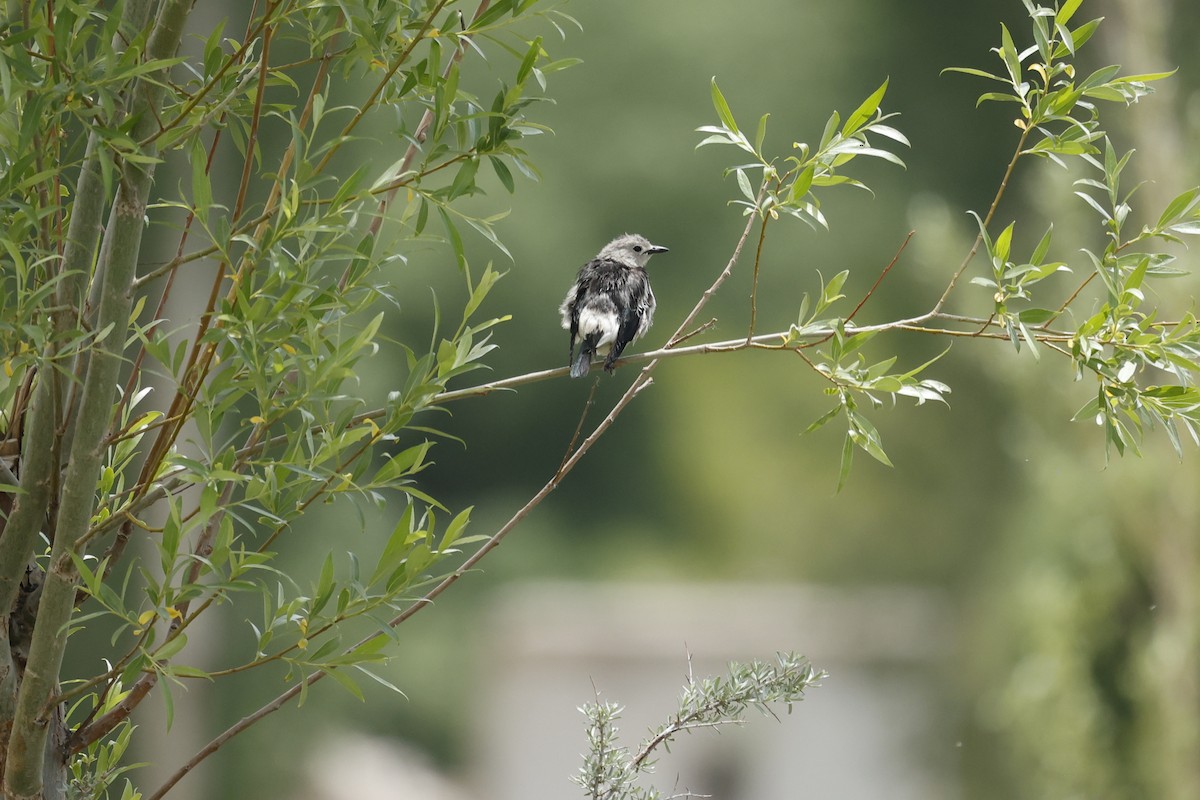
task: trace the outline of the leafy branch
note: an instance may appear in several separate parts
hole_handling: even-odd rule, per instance
[[[728,676],[696,680],[690,672],[680,698],[678,709],[667,722],[655,729],[633,754],[619,744],[619,729],[616,724],[624,709],[618,704],[596,701],[579,709],[588,719],[588,749],[579,773],[571,778],[593,800],[658,800],[664,796],[656,789],[639,787],[641,777],[654,773],[657,751],[667,748],[680,733],[745,724],[745,713],[752,708],[778,719],[773,707],[781,705],[790,713],[793,704],[801,701],[807,689],[817,685],[828,674],[813,668],[807,660],[793,653],[783,653],[772,663],[755,661],[748,664],[730,663]],[[683,797],[696,796],[687,791]]]

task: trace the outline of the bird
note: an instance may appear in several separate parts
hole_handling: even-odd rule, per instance
[[[595,257],[583,265],[560,307],[562,327],[570,332],[569,366],[571,378],[587,376],[593,356],[606,355],[603,368],[611,374],[615,363],[627,345],[646,333],[652,324],[656,302],[645,267],[652,254],[669,252],[667,247],[655,245],[640,234],[623,234],[605,245]]]

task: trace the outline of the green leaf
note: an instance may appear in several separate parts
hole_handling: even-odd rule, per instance
[[[530,46],[518,70],[516,80],[518,84],[524,83],[531,72],[541,51],[542,37],[538,35],[530,44]]]
[[[1035,325],[1043,324],[1059,316],[1060,312],[1041,308],[1027,308],[1019,312],[1018,316],[1019,322]]]
[[[789,194],[790,203],[800,203],[808,193],[813,183],[815,171],[814,165],[810,165],[800,172],[796,177],[792,184]]]
[[[1081,4],[1083,0],[1066,0],[1059,9],[1055,17],[1055,23],[1059,25],[1066,25],[1073,16]]]
[[[393,456],[379,469],[372,480],[372,485],[387,485],[405,476],[421,471],[425,467],[424,459],[428,451],[433,445],[432,441],[427,440],[419,444],[412,446]]]
[[[801,436],[810,433],[820,428],[840,415],[845,407],[840,403],[833,408],[811,423],[802,431]]]
[[[1120,65],[1110,65],[1096,70],[1092,73],[1083,81],[1078,86],[1078,91],[1086,91],[1107,84],[1120,72]]]
[[[331,597],[334,586],[334,565],[332,552],[329,552],[324,561],[315,592],[315,596],[309,612],[311,616],[318,614]]]
[[[381,685],[389,689],[395,693],[407,698],[407,695],[395,685],[360,664],[357,664],[353,667]]]
[[[337,668],[330,668],[321,670],[327,675],[332,678],[346,690],[361,701],[365,701],[365,697],[358,685],[342,670]]]
[[[941,75],[949,72],[960,73],[988,79],[1007,84],[1009,82],[1000,76],[978,69],[966,67],[947,67],[942,70]]]
[[[447,196],[447,200],[452,200],[465,194],[473,193],[475,189],[475,176],[478,170],[479,162],[478,158],[469,158],[463,162],[452,183]]]
[[[388,578],[400,568],[411,544],[410,536],[414,533],[412,529],[414,512],[412,503],[408,503],[400,520],[394,528],[370,578],[369,584],[374,585],[380,581]]]
[[[850,431],[850,437],[858,446],[882,464],[891,467],[893,466],[886,454],[882,448],[880,438],[877,430],[869,420],[857,413],[848,411],[852,424]]]
[[[438,204],[437,209],[445,227],[453,249],[458,267],[461,271],[465,273],[467,269],[467,262],[461,235],[446,209]]]
[[[1011,248],[1011,241],[1015,225],[1015,220],[1002,231],[996,239],[992,251],[993,256],[1000,262],[1007,262]]]
[[[1012,102],[1019,103],[1023,102],[1019,96],[1000,92],[989,92],[980,95],[977,99],[976,106],[977,107],[988,101],[1001,102]]]
[[[493,156],[489,156],[489,161],[497,177],[506,190],[512,195],[515,191],[515,183],[511,172],[500,158]]]
[[[1113,83],[1143,83],[1166,79],[1176,74],[1178,68],[1172,70],[1152,73],[1145,73],[1119,77]]]
[[[500,0],[495,2],[485,11],[472,21],[468,29],[470,31],[475,31],[489,26],[495,23],[509,11],[514,10],[512,0]]]
[[[1160,216],[1154,228],[1161,230],[1193,210],[1200,200],[1200,187],[1195,187],[1180,194],[1169,203]]]
[[[711,89],[712,101],[714,108],[723,124],[726,128],[734,132],[738,132],[738,128],[730,109],[725,99],[718,86],[715,76],[711,80]]]
[[[167,641],[164,645],[154,652],[154,659],[160,661],[166,661],[179,653],[186,646],[187,642],[186,634],[180,632],[173,638]]]
[[[819,150],[824,150],[830,143],[833,139],[840,121],[840,117],[837,111],[833,111],[827,121],[823,132],[820,145]]]
[[[848,478],[853,460],[854,448],[854,443],[852,438],[848,431],[843,443],[840,462],[838,481],[835,492],[839,493],[844,487]]]
[[[165,672],[170,675],[183,678],[198,678],[212,680],[210,673],[198,668],[186,665],[172,665],[166,668]]]
[[[1035,266],[1041,265],[1047,255],[1051,240],[1053,228],[1053,223],[1050,223],[1045,233],[1035,248],[1031,257],[1031,263]]]
[[[1073,46],[1069,51],[1073,53],[1090,39],[1098,27],[1103,18],[1098,18],[1089,21],[1070,31]],[[1055,58],[1061,57],[1056,50]]]
[[[754,147],[756,151],[761,153],[767,127],[767,122],[771,114],[767,113],[762,115],[758,124],[754,143]]]
[[[439,552],[445,553],[458,540],[468,523],[473,507],[468,507],[455,516],[443,534],[439,548]]]
[[[1022,338],[1026,341],[1035,360],[1040,360],[1040,351],[1037,345],[1036,339],[1026,325],[1024,321],[1017,319],[1017,325],[1021,334]]]
[[[1002,22],[1002,45],[998,52],[1010,75],[1012,84],[1015,86],[1021,83],[1022,70],[1019,55],[1009,31]]]
[[[197,219],[202,223],[207,224],[208,212],[212,204],[212,193],[211,184],[207,171],[207,154],[199,137],[195,137],[192,142],[191,153],[192,175],[192,201]]]
[[[842,129],[843,136],[849,137],[859,130],[877,111],[888,87],[889,79],[885,79],[882,85],[869,96],[863,102],[847,119]]]

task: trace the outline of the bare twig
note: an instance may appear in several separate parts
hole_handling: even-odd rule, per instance
[[[565,451],[561,462],[558,469],[561,470],[573,451],[584,426],[588,414],[593,404],[596,393],[600,383],[601,378],[598,374],[593,382],[576,428]]]
[[[748,343],[752,340],[756,329],[757,317],[757,296],[761,258],[764,244],[767,223],[772,217],[768,214],[762,214],[752,273],[752,285],[750,297],[750,319],[746,339]]]
[[[677,345],[712,328],[718,321],[715,317],[680,337],[676,342]]]
[[[915,230],[910,230],[896,252],[892,259],[879,274],[872,286],[846,318],[846,322],[851,321],[868,301],[881,284],[884,279],[890,272],[896,264],[910,241],[915,234]]]

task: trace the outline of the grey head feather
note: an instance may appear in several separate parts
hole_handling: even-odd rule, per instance
[[[601,259],[610,259],[620,263],[640,267],[645,267],[650,257],[656,253],[668,252],[668,248],[652,244],[648,239],[638,234],[623,234],[610,242],[601,250],[597,257]]]

